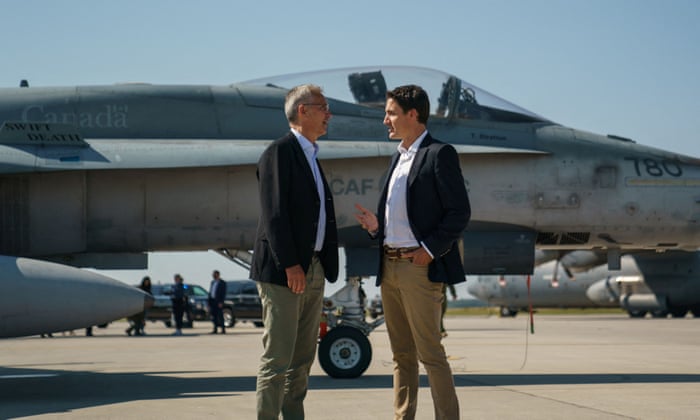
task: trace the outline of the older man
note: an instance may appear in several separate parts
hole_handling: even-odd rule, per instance
[[[309,372],[316,353],[325,279],[334,282],[338,275],[338,244],[332,195],[316,156],[318,151],[317,139],[325,133],[331,116],[329,106],[319,86],[303,85],[290,89],[285,100],[285,111],[291,131],[270,145],[262,155],[258,163],[258,175],[261,211],[257,232],[250,275],[257,281],[263,307],[263,320],[265,328],[263,335],[263,352],[257,380],[257,405],[258,419],[279,419],[280,412],[285,419],[304,419],[303,401],[307,393]]]

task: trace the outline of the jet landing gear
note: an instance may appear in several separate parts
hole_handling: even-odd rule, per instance
[[[321,340],[319,347],[319,361],[324,371],[330,376],[334,378],[355,378],[361,376],[368,367],[371,361],[372,355],[372,351],[370,343],[366,335],[356,328],[352,327],[341,326],[333,329]]]
[[[318,354],[319,362],[323,370],[330,376],[334,378],[355,378],[361,376],[369,366],[372,356],[372,351],[368,336],[370,332],[384,323],[384,318],[380,317],[370,324],[365,321],[365,311],[366,297],[361,285],[360,279],[355,277],[347,279],[347,284],[331,296],[324,299]]]

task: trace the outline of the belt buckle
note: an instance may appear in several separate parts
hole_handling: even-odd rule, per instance
[[[409,259],[411,258],[404,258],[403,255],[404,253],[413,251],[419,247],[414,247],[392,248],[385,245],[384,250],[385,254],[389,260]]]
[[[393,248],[386,246],[384,246],[384,253],[386,257],[390,260],[394,260],[399,259],[400,255],[400,252],[398,248]]]

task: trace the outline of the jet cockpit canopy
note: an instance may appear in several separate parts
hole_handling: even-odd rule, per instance
[[[431,102],[431,118],[435,118],[496,121],[517,123],[522,122],[549,122],[548,120],[485,91],[457,77],[437,70],[417,67],[393,66],[378,67],[348,68],[293,74],[252,80],[243,83],[288,89],[299,84],[313,83],[322,87],[325,95],[330,99],[381,110],[384,108],[386,91],[402,85],[415,84],[425,88]]]

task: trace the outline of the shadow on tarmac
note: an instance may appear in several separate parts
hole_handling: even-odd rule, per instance
[[[230,397],[255,391],[256,378],[252,376],[238,377],[224,377],[216,376],[189,378],[166,376],[177,374],[207,374],[202,371],[118,373],[98,373],[87,371],[70,371],[9,368],[0,368],[0,417],[5,418],[67,412],[78,409],[139,400],[159,400],[209,397]],[[700,382],[700,374],[608,374],[458,374],[453,376],[458,387],[497,387],[535,385],[628,384]],[[317,375],[310,378],[310,390],[392,389],[392,375],[368,375],[353,379],[337,379]],[[428,387],[427,376],[421,374],[421,387]]]

